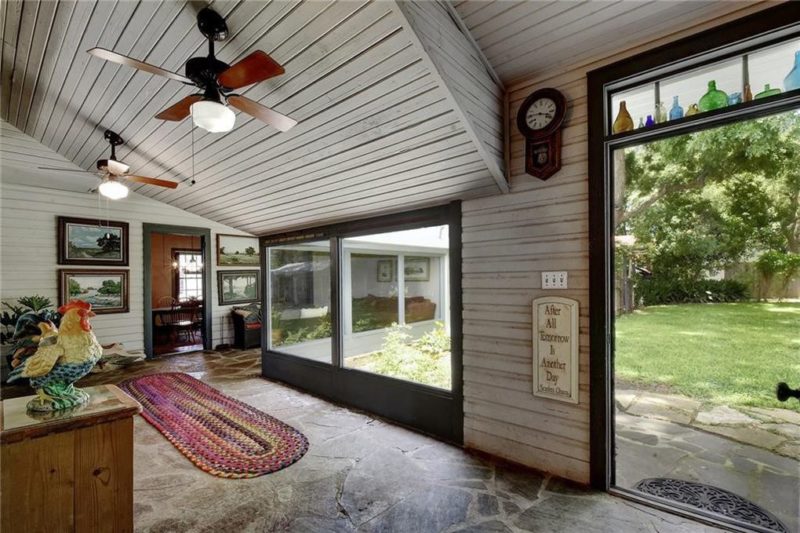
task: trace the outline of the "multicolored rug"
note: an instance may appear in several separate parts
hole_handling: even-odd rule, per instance
[[[304,435],[292,427],[242,402],[228,396],[187,374],[174,372],[154,374],[124,381],[118,386],[143,405],[142,416],[165,436],[175,447],[201,469],[216,476],[228,478],[252,478],[282,469],[299,460],[308,450],[308,441]]]

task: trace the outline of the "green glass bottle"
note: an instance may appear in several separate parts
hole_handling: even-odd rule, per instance
[[[778,88],[770,88],[770,84],[766,84],[763,91],[756,94],[754,99],[759,99],[768,97],[780,94],[781,90]]]
[[[699,112],[705,112],[721,108],[727,106],[727,93],[717,89],[715,80],[708,81],[708,92],[702,97],[698,103]]]

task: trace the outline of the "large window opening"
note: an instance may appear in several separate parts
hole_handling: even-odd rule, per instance
[[[269,318],[264,336],[263,374],[379,414],[458,443],[463,439],[463,405],[461,383],[460,205],[455,203],[445,207],[427,209],[264,238],[268,282],[264,301]]]
[[[348,367],[446,389],[451,387],[449,314],[446,300],[449,289],[446,267],[449,249],[447,225],[343,239],[344,263],[344,364]]]
[[[270,249],[269,258],[269,275],[271,290],[269,311],[271,320],[271,349],[329,364],[332,356],[331,289],[330,241],[304,243],[300,245],[277,246]]]

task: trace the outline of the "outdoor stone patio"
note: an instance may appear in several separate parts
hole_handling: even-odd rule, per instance
[[[632,390],[621,390],[616,393],[617,484],[631,488],[643,478],[666,477],[700,482],[720,487],[740,495],[761,506],[783,521],[791,531],[800,531],[800,403],[797,410],[781,409],[710,407],[687,397]]]

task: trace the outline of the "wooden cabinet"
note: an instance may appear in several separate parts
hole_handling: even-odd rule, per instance
[[[0,463],[1,467],[0,496],[2,508],[0,528],[4,533],[21,532],[133,532],[133,416],[141,410],[140,405],[113,385],[84,388],[91,396],[90,403],[70,411],[33,417],[26,412],[26,403],[32,396],[2,401],[2,431],[0,435]]]

